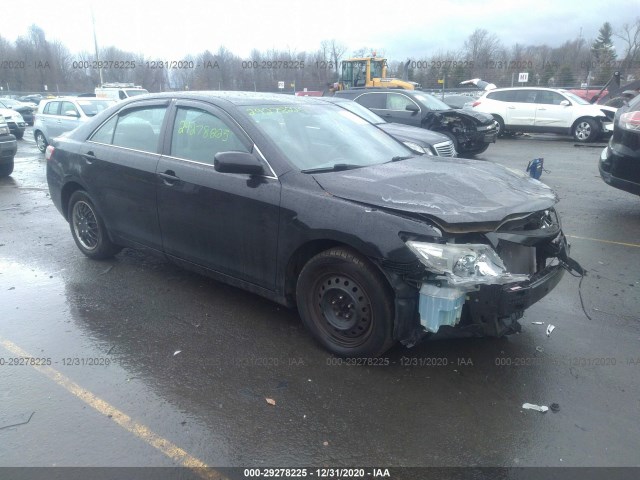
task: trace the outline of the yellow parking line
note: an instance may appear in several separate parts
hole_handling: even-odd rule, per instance
[[[640,248],[640,244],[629,243],[612,241],[608,240],[598,239],[578,236],[572,235],[566,235],[567,237],[572,238],[587,240],[604,243],[614,244],[619,245]]]
[[[168,440],[151,431],[148,427],[135,421],[124,413],[79,385],[58,371],[48,366],[40,365],[32,365],[33,368],[46,376],[75,396],[100,413],[111,418],[118,425],[153,447],[182,466],[191,469],[200,477],[209,480],[220,480],[228,478],[210,468],[202,461],[188,453]],[[36,358],[12,342],[0,337],[0,345],[10,352],[18,357]]]

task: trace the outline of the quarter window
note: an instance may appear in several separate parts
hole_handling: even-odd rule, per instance
[[[214,164],[214,157],[218,152],[235,151],[250,152],[229,126],[219,117],[209,112],[197,108],[179,107],[177,113],[175,123],[173,127],[171,147],[171,156],[210,164]]]

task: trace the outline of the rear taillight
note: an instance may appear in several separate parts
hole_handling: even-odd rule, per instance
[[[625,113],[620,116],[619,124],[620,128],[636,132],[640,132],[640,111],[635,111],[633,112],[629,112]]]
[[[48,145],[45,152],[45,160],[47,161],[51,160],[52,157],[55,150],[54,146]]]
[[[481,102],[479,101],[474,101],[471,106],[474,107],[475,107],[481,104]]]

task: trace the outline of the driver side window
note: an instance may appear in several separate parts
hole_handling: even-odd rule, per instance
[[[219,117],[209,112],[197,108],[185,107],[179,107],[177,112],[172,134],[171,151],[170,156],[206,163],[213,165],[215,156],[218,152],[237,151],[250,153],[250,151],[227,124]]]

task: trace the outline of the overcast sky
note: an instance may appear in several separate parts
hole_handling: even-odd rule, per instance
[[[424,57],[441,51],[461,49],[465,39],[477,28],[483,28],[497,35],[507,47],[517,43],[559,45],[567,40],[577,38],[581,30],[583,38],[594,40],[603,21],[609,21],[616,30],[640,15],[640,0],[570,0],[566,1],[530,0],[387,1],[352,1],[234,0],[220,1],[185,0],[173,1],[94,0],[84,1],[58,0],[31,0],[23,5],[3,9],[1,35],[11,41],[26,33],[29,26],[34,23],[41,27],[49,40],[61,40],[72,52],[93,51],[90,5],[93,4],[98,40],[101,47],[111,46],[169,60],[178,60],[188,53],[196,54],[208,49],[214,52],[222,45],[245,59],[253,48],[264,51],[271,48],[313,51],[319,48],[320,40],[335,38],[348,46],[347,54],[363,46],[382,51],[392,60]],[[616,40],[618,51],[623,46]]]

